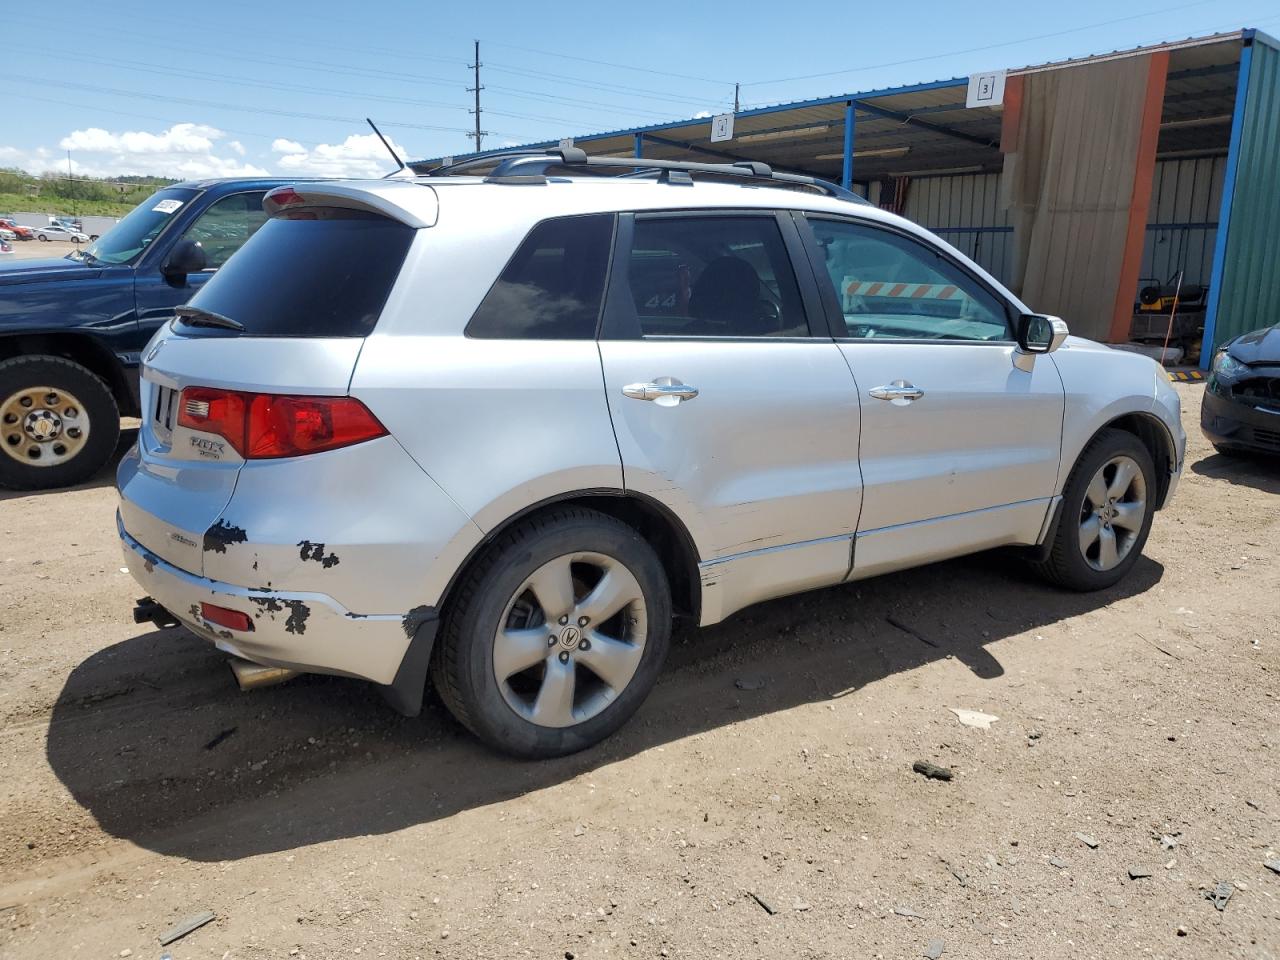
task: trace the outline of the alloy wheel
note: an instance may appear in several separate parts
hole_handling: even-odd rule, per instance
[[[1147,510],[1146,480],[1137,462],[1130,456],[1121,454],[1106,461],[1097,471],[1089,483],[1081,509],[1079,524],[1079,548],[1089,566],[1098,571],[1108,571],[1120,564],[1129,554],[1140,537]]]
[[[617,699],[628,686],[640,665],[648,629],[647,609],[639,581],[620,561],[600,553],[578,552],[560,556],[540,566],[520,585],[505,607],[493,644],[493,672],[506,703],[521,717],[543,727],[564,728],[591,720]]]

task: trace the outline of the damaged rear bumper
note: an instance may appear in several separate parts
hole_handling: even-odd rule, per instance
[[[305,592],[285,592],[240,586],[196,576],[158,557],[128,534],[118,513],[117,525],[128,570],[153,599],[189,630],[229,653],[260,664],[308,672],[334,674],[368,680],[386,687],[383,692],[399,711],[412,714],[419,709],[438,618],[433,608],[423,607],[401,614],[354,614],[326,594]],[[202,602],[248,614],[252,630],[234,630],[206,621],[200,611]]]

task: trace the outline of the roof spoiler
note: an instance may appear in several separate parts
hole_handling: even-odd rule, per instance
[[[434,226],[438,218],[438,204],[433,191],[409,181],[389,182],[372,188],[356,187],[338,182],[324,182],[300,183],[275,188],[267,192],[263,200],[263,207],[269,218],[315,208],[335,208],[364,211],[393,219],[415,228]],[[395,202],[397,186],[414,191],[411,207]]]

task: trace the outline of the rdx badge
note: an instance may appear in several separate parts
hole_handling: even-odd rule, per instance
[[[225,444],[224,442],[193,436],[189,438],[190,446],[197,449],[202,456],[213,457],[221,457],[225,452]]]

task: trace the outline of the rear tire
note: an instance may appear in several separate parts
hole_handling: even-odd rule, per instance
[[[1120,581],[1137,561],[1146,542],[1153,517],[1156,492],[1154,467],[1149,451],[1135,435],[1108,427],[1097,434],[1080,456],[1067,481],[1055,530],[1051,534],[1048,558],[1033,565],[1039,574],[1055,585],[1082,592],[1102,590]]]
[[[120,414],[116,401],[107,385],[90,370],[70,360],[52,356],[21,356],[0,362],[0,487],[24,490],[52,489],[80,483],[95,474],[111,456],[118,442]]]
[[[672,618],[670,588],[657,554],[633,528],[610,516],[582,508],[562,508],[520,524],[498,538],[462,578],[449,605],[432,664],[433,680],[444,702],[460,722],[493,748],[527,759],[556,757],[585,749],[612,734],[634,713],[653,688],[668,651]]]

